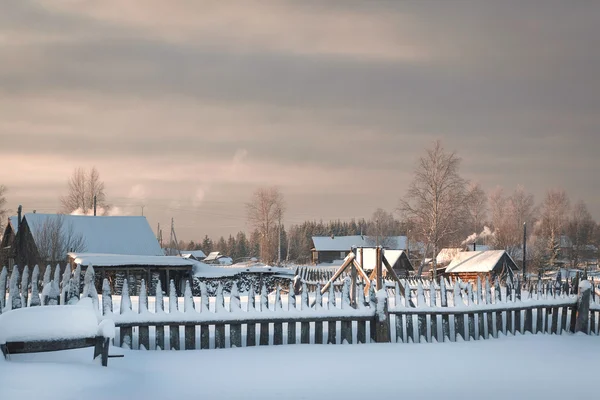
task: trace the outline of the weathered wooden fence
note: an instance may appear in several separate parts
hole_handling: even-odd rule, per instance
[[[434,342],[487,339],[505,335],[532,333],[558,334],[576,332],[599,335],[600,309],[594,283],[584,279],[580,282],[526,285],[517,282],[478,281],[476,285],[444,279],[438,281],[402,280],[403,291],[397,282],[376,293],[372,284],[366,292],[364,282],[358,281],[356,305],[352,306],[350,299],[350,279],[344,279],[339,293],[331,285],[327,293],[321,294],[321,286],[318,281],[312,291],[304,282],[298,299],[291,284],[287,296],[281,287],[270,293],[263,287],[259,294],[252,289],[240,295],[237,284],[233,283],[228,294],[220,285],[215,296],[209,296],[206,287],[201,287],[201,296],[194,298],[188,281],[183,298],[176,298],[175,284],[171,280],[165,300],[160,280],[151,286],[156,289],[154,295],[149,297],[145,281],[141,282],[138,298],[132,300],[125,280],[121,296],[112,296],[108,280],[104,282],[102,294],[98,296],[93,281],[93,267],[86,270],[82,292],[78,283],[80,271],[67,268],[62,276],[55,270],[54,279],[50,279],[50,269],[46,270],[41,296],[38,289],[39,270],[35,267],[29,284],[29,272],[26,267],[20,280],[17,269],[12,270],[7,292],[7,269],[0,271],[0,310],[51,304],[73,304],[82,297],[91,297],[102,316],[114,320],[118,333],[115,344],[136,349],[199,349],[303,343]]]

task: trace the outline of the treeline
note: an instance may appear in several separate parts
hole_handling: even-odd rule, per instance
[[[374,215],[375,219],[368,220],[362,219],[353,219],[349,221],[336,220],[327,222],[321,221],[306,221],[298,225],[293,225],[288,228],[282,225],[281,230],[281,256],[282,262],[305,263],[311,262],[312,236],[339,236],[358,235],[362,234],[368,237],[381,236],[393,236],[406,234],[403,224],[388,213],[379,209]],[[180,242],[178,248],[188,250],[201,250],[206,254],[213,251],[218,251],[230,257],[235,261],[253,257],[260,258],[260,233],[256,230],[248,234],[242,231],[228,237],[221,237],[215,241],[207,236],[201,241]],[[274,232],[275,240],[271,240],[278,248],[277,232]],[[379,215],[380,219],[376,219]]]

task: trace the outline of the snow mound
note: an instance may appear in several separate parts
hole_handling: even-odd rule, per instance
[[[63,305],[23,308],[12,310],[0,315],[0,343],[16,341],[57,340],[84,337],[95,337],[98,333],[98,320],[95,312],[91,304],[91,299],[85,299],[76,305],[67,306]]]

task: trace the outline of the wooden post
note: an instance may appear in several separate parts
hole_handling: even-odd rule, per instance
[[[357,302],[356,304],[357,296],[357,292],[356,294],[357,286],[357,269],[355,264],[353,261],[351,268],[351,280],[350,295],[351,305],[353,308],[357,308]],[[359,250],[358,248],[360,254],[359,259],[362,259],[362,255],[363,251],[362,246]]]
[[[378,291],[382,289],[383,284],[382,273],[382,249],[379,245],[376,249],[376,288]]]
[[[583,280],[579,283],[578,290],[578,294],[575,329],[575,332],[582,332],[587,334],[589,325],[589,314],[591,291],[591,285],[588,280]]]
[[[386,295],[382,300],[377,297],[376,313],[375,317],[376,329],[376,335],[375,339],[377,343],[390,343],[390,329],[389,322],[388,303],[388,299]],[[383,304],[379,303],[383,300]],[[380,268],[382,266],[378,263]]]

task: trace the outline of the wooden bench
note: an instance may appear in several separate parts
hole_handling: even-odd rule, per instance
[[[10,359],[10,354],[19,354],[57,351],[93,347],[94,347],[94,360],[100,355],[102,366],[107,366],[109,356],[108,351],[110,342],[110,338],[106,338],[102,336],[95,337],[75,338],[56,340],[14,341],[5,343],[0,345],[0,349],[6,359]]]
[[[30,307],[13,310],[0,314],[0,350],[6,359],[10,359],[10,355],[17,354],[47,352],[94,347],[93,359],[100,357],[102,366],[107,366],[110,340],[114,335],[115,327],[111,320],[99,320],[91,299],[83,299],[76,305]]]

